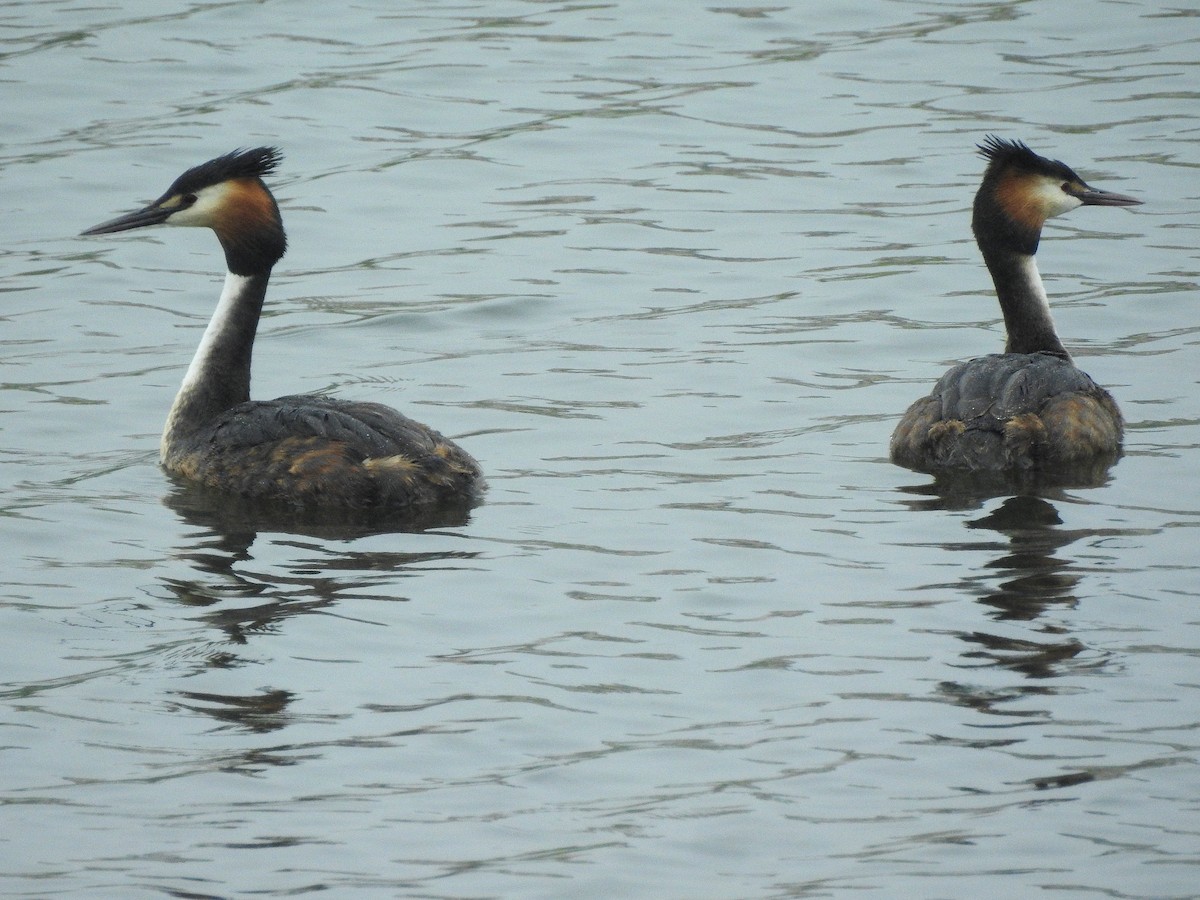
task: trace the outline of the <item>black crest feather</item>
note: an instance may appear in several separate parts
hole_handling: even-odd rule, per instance
[[[1002,169],[1010,166],[1034,173],[1038,173],[1073,181],[1080,180],[1074,171],[1063,162],[1041,156],[1035,152],[1022,141],[1004,139],[994,135],[987,135],[984,141],[976,146],[980,155],[989,161],[989,171]]]
[[[178,177],[163,197],[194,192],[236,178],[261,178],[273,172],[282,161],[282,152],[276,147],[260,147],[249,149],[238,149],[191,168]]]

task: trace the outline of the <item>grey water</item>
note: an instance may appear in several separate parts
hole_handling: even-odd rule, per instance
[[[1179,898],[1200,896],[1200,391],[1200,141],[1200,13],[1189,4],[889,1],[786,4],[642,2],[74,2],[50,0],[0,6],[0,430],[0,630],[0,894],[9,897],[964,897]],[[340,534],[261,529],[197,506],[156,467],[161,422],[219,293],[223,260],[211,234],[176,228],[80,239],[79,231],[157,197],[182,170],[235,147],[267,144],[286,153],[274,187],[290,234],[256,344],[255,396],[314,391],[390,404],[454,437],[486,467],[491,490],[468,521],[411,533]],[[1060,331],[1082,367],[1114,393],[1128,420],[1126,453],[1101,486],[1008,494],[943,488],[886,460],[895,420],[953,362],[1001,348],[1000,311],[969,231],[969,205],[983,167],[973,148],[988,133],[1024,140],[1098,186],[1143,198],[1137,209],[1081,209],[1048,225],[1039,258]]]

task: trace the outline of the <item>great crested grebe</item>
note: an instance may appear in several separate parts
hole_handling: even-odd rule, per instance
[[[1044,221],[1081,206],[1131,206],[1142,202],[1134,198],[1091,188],[1066,164],[1039,156],[1023,143],[990,136],[977,149],[989,162],[974,202],[972,229],[995,285],[1007,332],[1006,352],[977,358],[951,368],[937,383],[930,394],[912,404],[893,433],[889,450],[893,463],[927,473],[978,472],[1033,474],[1114,461],[1121,451],[1123,419],[1113,397],[1076,366],[1057,336],[1035,258]]]
[[[272,401],[250,401],[249,394],[253,344],[271,270],[286,251],[286,238],[276,200],[262,180],[283,158],[277,148],[261,147],[223,155],[184,172],[159,199],[144,208],[86,230],[83,235],[109,234],[159,224],[211,227],[224,250],[228,270],[220,299],[168,415],[160,446],[161,464],[170,474],[253,501],[268,501],[308,509],[377,510],[388,513],[474,503],[485,486],[479,466],[469,454],[435,431],[383,405],[308,395],[285,396]]]

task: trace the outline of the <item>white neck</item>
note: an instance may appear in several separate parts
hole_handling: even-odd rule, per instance
[[[204,333],[182,382],[180,394],[190,389],[202,378],[209,363],[218,337],[227,331],[241,295],[250,279],[249,277],[227,272],[221,295],[216,308]]]
[[[186,373],[168,416],[163,438],[162,451],[164,460],[171,443],[183,434],[194,432],[226,410],[249,399],[251,359],[255,334],[270,273],[244,276],[228,272],[215,310]]]
[[[1048,352],[1069,358],[1067,351],[1057,336],[1046,292],[1033,254],[1008,250],[990,245],[981,240],[980,246],[994,282],[1005,322],[1007,337],[1005,352],[1016,353]]]
[[[1026,283],[1030,300],[1035,302],[1042,315],[1053,325],[1050,303],[1042,281],[1035,255],[1018,257],[1020,261],[1018,267]]]

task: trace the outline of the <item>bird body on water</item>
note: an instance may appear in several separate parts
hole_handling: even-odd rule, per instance
[[[162,437],[159,458],[167,471],[188,481],[251,501],[263,501],[311,510],[424,511],[437,506],[464,506],[476,502],[484,487],[481,469],[469,454],[436,431],[383,405],[311,395],[292,395],[269,401],[250,401],[250,376],[253,345],[271,271],[286,250],[286,238],[277,204],[263,180],[282,161],[278,149],[263,147],[229,153],[188,170],[157,200],[146,207],[86,230],[85,235],[107,234],[160,224],[208,227],[215,232],[225,253],[228,270],[220,299],[171,408]]]
[[[1035,258],[1044,221],[1083,205],[1128,206],[1142,202],[1131,197],[1091,188],[1065,164],[1039,156],[1022,143],[990,137],[978,149],[989,162],[973,208],[972,229],[995,284],[1007,332],[1005,352],[977,358],[954,366],[939,380],[929,395],[911,404],[892,436],[890,450],[892,462],[922,472],[1038,474],[1108,465],[1120,455],[1125,423],[1112,396],[1076,366],[1057,335]]]

